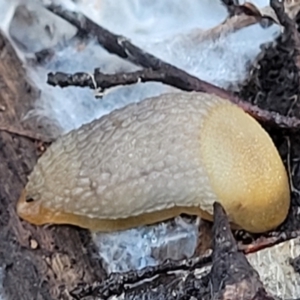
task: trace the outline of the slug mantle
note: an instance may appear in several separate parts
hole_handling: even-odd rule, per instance
[[[277,150],[268,134],[257,121],[235,105],[224,99],[209,94],[180,92],[147,99],[139,103],[128,105],[64,135],[51,145],[37,163],[21,196],[17,205],[17,211],[20,217],[36,225],[49,223],[60,224],[71,224],[97,231],[108,231],[121,230],[165,220],[183,213],[199,216],[212,221],[213,203],[220,202],[225,209],[231,222],[238,227],[251,232],[265,232],[278,226],[286,218],[290,204],[290,192],[287,174]]]

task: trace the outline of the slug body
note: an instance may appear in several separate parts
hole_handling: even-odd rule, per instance
[[[181,92],[147,99],[139,103],[128,105],[63,136],[51,145],[37,163],[21,196],[17,205],[17,211],[20,217],[36,225],[49,223],[60,224],[71,224],[99,231],[121,230],[165,220],[183,214],[198,215],[205,219],[212,220],[213,202],[221,202],[233,224],[250,232],[264,232],[274,228],[284,221],[287,215],[290,203],[290,192],[287,174],[278,152],[271,139],[259,123],[237,106],[214,95]]]

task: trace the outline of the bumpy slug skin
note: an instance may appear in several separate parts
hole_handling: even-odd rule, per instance
[[[200,216],[211,221],[214,201],[220,202],[227,212],[232,223],[239,227],[252,232],[263,232],[275,228],[286,218],[290,203],[290,193],[287,175],[279,155],[270,137],[255,120],[236,106],[217,96],[199,93],[176,93],[148,99],[136,104],[128,105],[65,135],[51,145],[37,163],[21,196],[17,206],[18,213],[21,218],[38,225],[49,223],[76,225],[94,230],[105,231],[120,230],[165,220],[183,213]]]

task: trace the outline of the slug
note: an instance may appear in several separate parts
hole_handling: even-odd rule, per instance
[[[154,223],[169,219],[181,214],[196,215],[207,220],[212,220],[213,202],[219,202],[224,207],[233,226],[255,233],[265,232],[275,228],[285,220],[290,206],[290,191],[287,173],[277,150],[270,137],[257,121],[237,106],[222,98],[204,93],[180,92],[150,98],[138,103],[128,105],[62,136],[48,148],[35,166],[17,204],[17,213],[23,219],[33,224],[71,224],[97,231],[116,231]]]

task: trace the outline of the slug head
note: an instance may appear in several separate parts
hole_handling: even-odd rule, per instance
[[[290,191],[288,177],[285,168],[277,150],[270,137],[257,121],[238,107],[231,105],[220,105],[210,112],[209,117],[205,119],[201,133],[201,148],[200,153],[213,189],[230,218],[231,222],[248,231],[256,233],[268,231],[275,228],[283,222],[287,216],[290,204]]]

